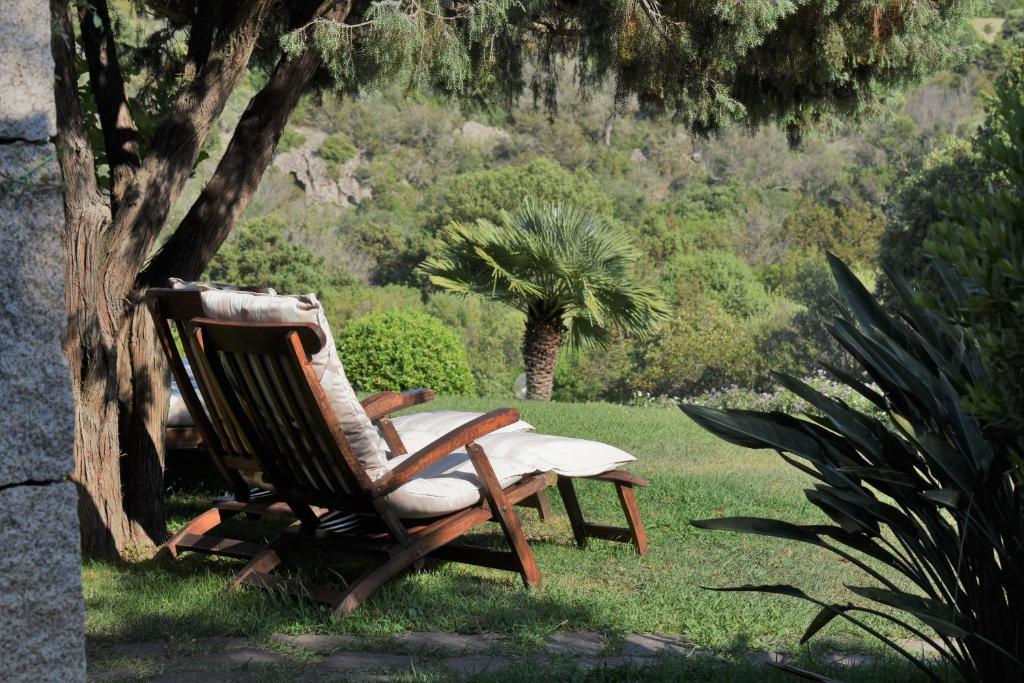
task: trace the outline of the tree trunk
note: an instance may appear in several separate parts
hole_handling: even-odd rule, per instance
[[[562,319],[527,320],[523,343],[523,354],[525,363],[527,382],[527,399],[532,400],[548,401],[551,397],[557,358],[562,345],[565,328],[561,320]]]
[[[168,367],[158,344],[154,323],[143,299],[143,289],[132,293],[130,306],[120,332],[118,385],[119,389],[119,431],[123,453],[122,470],[125,510],[135,539],[144,539],[144,543],[161,544],[166,538],[166,518],[164,502],[164,438],[167,410],[170,397]]]
[[[66,282],[77,284],[66,300],[68,324],[63,348],[72,373],[72,387],[75,404],[75,464],[73,480],[78,485],[80,525],[83,555],[98,557],[115,557],[123,549],[138,543],[122,506],[121,451],[118,426],[117,375],[117,334],[114,328],[115,316],[103,306],[98,276],[99,266],[82,243],[81,232],[73,229],[66,232],[65,249],[82,257],[66,261]],[[97,232],[104,222],[92,211],[69,219],[69,223],[91,224]]]
[[[119,557],[134,546],[151,546],[165,536],[161,452],[167,393],[163,360],[155,351],[153,326],[139,300],[138,277],[170,208],[190,174],[201,147],[245,69],[271,0],[238,0],[230,5],[205,64],[180,92],[173,110],[154,136],[149,153],[136,172],[132,163],[124,164],[124,196],[114,213],[100,194],[95,176],[94,157],[85,130],[77,89],[74,29],[68,0],[51,0],[59,161],[64,182],[65,226],[64,233],[67,329],[63,347],[72,375],[76,412],[74,480],[78,486],[83,553],[96,557]],[[108,94],[116,71],[106,68],[94,72]],[[110,157],[122,142],[108,140]],[[98,42],[89,43],[95,53]]]

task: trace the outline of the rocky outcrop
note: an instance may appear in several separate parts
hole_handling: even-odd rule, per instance
[[[356,176],[356,171],[364,161],[361,153],[341,165],[336,177],[332,176],[327,162],[316,153],[327,136],[323,131],[311,128],[295,128],[296,132],[300,133],[306,140],[302,145],[277,155],[274,160],[275,167],[291,175],[310,200],[316,203],[337,205],[343,207],[349,207],[371,198],[372,194],[369,188],[361,184]]]
[[[493,127],[472,121],[466,121],[461,127],[459,131],[461,135],[466,142],[478,145],[482,147],[489,148],[506,141],[510,140],[510,135],[501,128]]]
[[[85,679],[84,624],[76,488],[68,479],[73,467],[73,407],[68,370],[60,346],[65,322],[63,273],[60,235],[64,220],[60,180],[52,138],[56,134],[53,95],[53,64],[50,52],[50,14],[42,3],[26,0],[11,0],[0,15],[0,127],[0,277],[0,394],[5,402],[0,415],[0,676],[5,681],[76,681]]]

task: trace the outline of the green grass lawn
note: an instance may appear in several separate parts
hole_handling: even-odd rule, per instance
[[[353,633],[371,641],[410,629],[507,633],[522,651],[535,650],[555,630],[599,630],[613,639],[631,632],[683,633],[697,645],[727,652],[748,648],[797,650],[799,637],[815,612],[814,607],[788,599],[751,594],[715,593],[701,587],[751,583],[793,583],[818,596],[842,600],[842,583],[861,579],[851,566],[810,546],[756,537],[702,531],[688,526],[689,519],[727,515],[770,516],[801,522],[823,521],[801,493],[809,480],[772,453],[733,447],[700,430],[675,408],[636,408],[607,404],[547,404],[477,399],[438,399],[427,407],[483,411],[503,404],[515,406],[539,431],[609,442],[638,456],[632,470],[650,479],[651,488],[638,491],[639,504],[649,532],[650,553],[639,558],[630,546],[594,540],[586,550],[577,550],[557,495],[551,496],[555,519],[542,524],[531,509],[523,513],[527,534],[544,577],[543,588],[528,593],[514,574],[454,564],[439,564],[389,583],[351,616],[336,621],[311,604],[258,591],[223,592],[238,562],[191,554],[176,562],[160,559],[127,564],[87,563],[83,571],[89,637],[93,641],[161,639],[184,643],[203,636],[244,636],[259,642],[273,633]],[[613,486],[583,481],[578,487],[585,512],[594,520],[620,524],[622,520]],[[844,650],[874,647],[872,642],[837,620],[816,639],[821,643],[838,642]],[[203,508],[204,495],[178,492],[171,497],[174,528]],[[361,569],[358,559],[316,557],[317,572],[352,578]],[[483,532],[476,542],[501,542],[496,526]]]

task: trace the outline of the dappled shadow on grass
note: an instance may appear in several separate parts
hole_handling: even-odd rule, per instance
[[[90,562],[84,566],[88,634],[93,646],[109,641],[162,640],[181,643],[210,636],[239,636],[260,641],[273,632],[305,632],[348,633],[372,639],[407,630],[439,630],[469,632],[488,630],[539,637],[549,626],[564,620],[590,620],[585,604],[565,604],[549,593],[525,590],[517,574],[429,560],[424,571],[404,573],[378,590],[357,612],[343,619],[335,619],[320,605],[283,594],[247,589],[229,591],[225,588],[243,563],[239,561],[185,552],[178,561],[162,556],[131,563]],[[326,552],[310,546],[299,550],[278,571],[308,584],[346,585],[375,563],[373,559]],[[217,533],[258,542],[273,538],[289,520],[270,516],[257,520],[233,519],[221,527]],[[170,506],[176,527],[204,508],[205,496],[175,496]],[[463,539],[476,545],[504,548],[504,538],[496,525],[488,525]]]
[[[737,633],[747,633],[755,646],[793,648],[815,611],[803,604],[760,595],[715,593],[699,587],[751,583],[794,583],[826,599],[839,600],[842,584],[852,578],[848,567],[824,557],[815,549],[773,539],[707,532],[688,526],[689,518],[723,515],[776,516],[810,522],[796,498],[766,489],[761,478],[662,473],[651,476],[652,487],[638,492],[639,505],[649,532],[651,553],[641,558],[627,545],[594,540],[584,551],[577,548],[557,494],[551,496],[553,518],[542,524],[532,509],[522,512],[526,534],[545,580],[540,590],[527,592],[515,574],[449,563],[429,563],[425,572],[400,576],[377,591],[365,605],[347,618],[335,621],[311,602],[249,589],[230,594],[222,590],[242,564],[238,561],[186,553],[180,561],[152,560],[129,564],[89,563],[84,570],[90,639],[141,640],[151,638],[182,640],[210,636],[241,636],[260,639],[272,632],[352,634],[372,640],[405,631],[499,632],[513,635],[522,650],[534,650],[555,630],[599,630],[613,638],[633,632],[682,633],[699,645],[726,648]],[[309,582],[336,584],[355,578],[367,566],[365,560],[309,550],[282,569]],[[613,489],[602,482],[581,482],[579,493],[584,511],[594,521],[621,525],[623,516]],[[275,537],[287,520],[268,518],[259,521],[233,519],[218,533],[260,542]],[[172,530],[208,507],[209,494],[179,491],[168,498]],[[480,546],[505,547],[497,525],[487,524],[463,540]],[[837,622],[828,632],[847,633],[851,630]],[[863,644],[861,633],[851,636]]]

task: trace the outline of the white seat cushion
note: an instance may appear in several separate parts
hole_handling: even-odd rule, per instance
[[[167,427],[194,427],[194,421],[185,403],[176,381],[172,376],[170,383],[170,394]],[[187,359],[182,358],[182,364],[201,402],[205,406],[205,402],[196,384],[193,372]]]
[[[172,380],[171,389],[171,396],[169,404],[167,424],[168,427],[190,427],[194,426],[194,422],[175,383]]]
[[[459,450],[450,454],[428,468],[417,477],[387,496],[386,501],[391,509],[401,518],[410,519],[433,517],[461,510],[478,503],[482,496],[482,486],[466,450]],[[537,471],[532,465],[516,460],[508,460],[491,457],[490,462],[500,485],[504,488],[516,483],[524,477]],[[409,455],[395,457],[388,465],[394,467],[408,459]]]
[[[616,469],[621,465],[635,460],[634,456],[613,446],[599,442],[573,438],[526,432],[495,432],[479,438],[477,442],[492,461],[512,462],[517,463],[527,471],[544,472],[552,471],[568,477],[583,477],[596,475]],[[398,431],[408,452],[414,453],[443,435],[423,430]]]
[[[286,296],[218,290],[200,290],[204,316],[218,320],[248,322],[271,322],[312,323],[318,326],[324,334],[325,344],[311,359],[312,366],[317,375],[351,448],[371,479],[377,479],[387,471],[386,444],[366,414],[345,374],[323,309],[314,294]]]
[[[429,432],[441,436],[483,414],[481,413],[443,410],[433,410],[392,417],[391,421],[399,432],[414,430]],[[522,420],[519,420],[496,431],[496,433],[532,431],[534,426]]]

